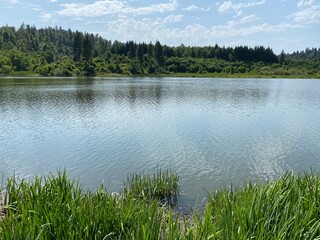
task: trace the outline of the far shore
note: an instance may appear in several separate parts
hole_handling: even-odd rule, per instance
[[[113,78],[117,77],[120,78],[133,77],[131,78],[140,77],[156,78],[163,77],[170,77],[193,78],[253,78],[251,79],[258,78],[263,78],[267,79],[271,78],[282,79],[320,79],[320,74],[310,74],[290,75],[292,74],[286,75],[266,74],[234,73],[236,74],[218,73],[171,73],[149,74],[134,75],[126,74],[116,74],[112,73],[108,74],[88,76],[45,76],[37,74],[30,72],[14,72],[9,74],[0,74],[0,78],[34,78],[88,78],[92,77],[101,78]]]

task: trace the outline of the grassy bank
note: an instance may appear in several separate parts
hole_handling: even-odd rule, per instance
[[[317,239],[320,235],[320,176],[312,172],[301,176],[286,174],[274,181],[261,185],[249,183],[244,183],[243,187],[235,190],[227,189],[208,194],[208,201],[204,210],[200,212],[195,211],[189,216],[184,216],[171,209],[179,192],[178,176],[168,171],[159,171],[153,175],[137,174],[130,176],[124,184],[123,190],[117,194],[111,194],[102,186],[94,192],[86,191],[75,181],[68,179],[66,172],[60,172],[55,176],[37,177],[31,181],[20,180],[15,177],[8,178],[4,189],[5,193],[4,204],[2,211],[5,215],[0,222],[0,239]]]

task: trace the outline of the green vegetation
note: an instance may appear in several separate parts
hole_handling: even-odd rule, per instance
[[[160,200],[160,202],[168,204],[172,206],[176,205],[179,192],[179,177],[176,175],[169,172],[168,170],[164,171],[159,170],[156,174],[152,175],[144,174],[134,174],[127,178],[127,182],[124,182],[124,189],[123,191],[124,195],[129,196],[136,198],[140,198],[145,199],[143,198],[154,200]]]
[[[142,194],[135,195],[138,191],[136,183],[130,180],[127,184],[132,187],[126,189],[120,194],[109,194],[102,185],[96,192],[84,192],[77,182],[67,179],[66,172],[59,172],[57,176],[41,177],[37,177],[32,181],[19,180],[15,177],[8,179],[5,190],[6,195],[4,201],[5,217],[0,223],[0,238],[3,239],[151,239],[166,238],[167,232],[167,213],[166,206],[158,203],[163,200],[154,195],[152,200]],[[165,191],[176,192],[175,186],[178,186],[174,182],[177,177],[169,172],[160,172],[155,175],[153,179],[147,175],[141,175],[139,178],[144,186],[151,190],[148,182],[159,181],[157,185],[161,190],[163,186]],[[163,185],[163,180],[167,180],[174,185],[169,187]],[[136,181],[138,175],[133,175],[133,181]]]
[[[68,179],[65,171],[59,172],[57,176],[37,177],[31,181],[20,180],[14,176],[8,179],[5,186],[5,192],[4,205],[1,210],[4,216],[0,222],[0,239],[319,239],[320,233],[320,176],[313,172],[298,176],[288,173],[276,180],[261,185],[249,183],[238,189],[227,188],[213,193],[208,193],[208,201],[203,212],[193,211],[191,215],[186,216],[174,211],[170,204],[162,204],[163,197],[178,196],[178,176],[168,171],[158,171],[155,175],[135,174],[129,177],[122,192],[118,194],[111,194],[102,186],[95,192],[84,192],[77,182]]]
[[[33,26],[22,24],[18,29],[8,26],[0,27],[0,75],[8,75],[67,76],[154,76],[176,76],[237,77],[302,77],[320,77],[320,49],[313,48],[287,55],[284,51],[278,56],[273,53],[272,49],[259,46],[252,48],[245,46],[240,46],[232,48],[219,45],[199,47],[181,45],[174,47],[163,45],[158,41],[154,43],[138,43],[131,41],[124,43],[116,41],[112,42],[97,35],[62,29],[57,27],[53,28],[37,29]]]

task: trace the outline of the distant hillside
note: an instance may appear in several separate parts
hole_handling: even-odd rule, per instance
[[[174,47],[163,45],[158,41],[154,43],[138,43],[130,41],[124,43],[117,41],[112,42],[97,35],[69,30],[65,30],[60,27],[39,29],[33,26],[22,24],[18,29],[8,26],[0,27],[0,74],[8,74],[20,72],[48,76],[87,76],[117,74],[130,75],[175,74],[256,74],[263,75],[314,74],[319,72],[319,49],[313,49],[291,54],[282,53],[279,57],[268,47],[259,46],[252,48],[245,46],[231,47],[221,47],[216,44],[214,46],[194,47],[181,45]],[[301,61],[305,62],[301,68]],[[311,67],[309,61],[313,62]]]

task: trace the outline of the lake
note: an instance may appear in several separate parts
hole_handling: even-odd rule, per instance
[[[208,79],[186,78],[109,78],[77,79],[43,78],[0,78],[0,170],[6,177],[15,173],[25,178],[33,177],[38,174],[56,173],[58,169],[66,168],[70,177],[78,178],[83,186],[95,190],[102,182],[112,191],[117,191],[128,174],[138,172],[153,173],[158,168],[169,169],[179,174],[182,193],[180,200],[182,206],[192,205],[201,202],[205,194],[203,189],[219,189],[230,185],[239,186],[246,180],[258,182],[274,179],[288,170],[300,173],[313,169],[318,170],[320,165],[320,80],[290,79]]]

